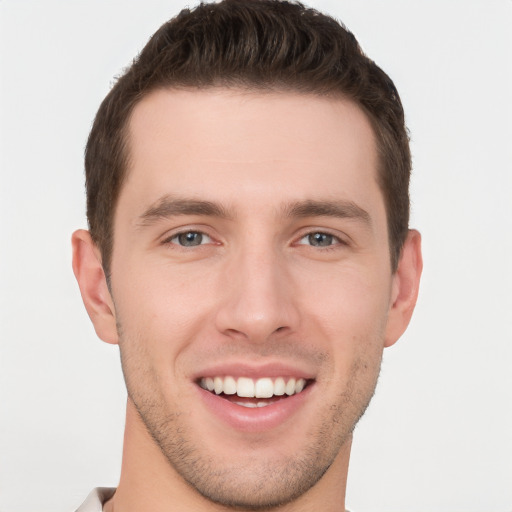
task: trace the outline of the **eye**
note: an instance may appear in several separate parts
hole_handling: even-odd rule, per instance
[[[185,247],[193,247],[210,243],[212,243],[212,239],[204,233],[197,231],[188,231],[179,233],[166,240],[165,243],[170,243]]]
[[[304,245],[310,245],[314,247],[327,247],[335,245],[342,243],[342,241],[337,237],[331,234],[322,232],[313,232],[301,238],[298,243]]]

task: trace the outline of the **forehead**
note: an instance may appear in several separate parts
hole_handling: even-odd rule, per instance
[[[120,203],[128,203],[133,210],[141,211],[160,197],[169,193],[223,202],[254,201],[274,207],[279,202],[314,199],[349,199],[364,203],[383,202],[377,184],[377,158],[373,130],[366,116],[358,106],[345,99],[286,92],[248,92],[240,90],[210,88],[206,90],[158,90],[145,97],[134,109],[128,129],[129,165],[127,178],[120,197]]]

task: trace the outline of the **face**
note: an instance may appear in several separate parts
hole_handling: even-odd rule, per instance
[[[210,500],[227,505],[254,508],[289,502],[308,490],[336,463],[374,391],[384,345],[388,342],[388,323],[395,285],[391,270],[384,200],[377,184],[375,140],[369,121],[358,107],[345,100],[286,93],[251,93],[231,90],[213,89],[205,91],[158,91],[145,98],[135,109],[129,127],[130,165],[115,213],[111,287],[123,366],[132,408],[136,409],[174,471]]]

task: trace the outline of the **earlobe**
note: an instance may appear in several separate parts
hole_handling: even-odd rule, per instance
[[[105,274],[102,267],[100,252],[87,230],[78,230],[72,234],[73,264],[73,270],[79,286],[83,302],[99,338],[108,343],[117,344],[118,340],[114,305],[107,284]]]
[[[421,250],[421,236],[419,232],[415,230],[410,230],[403,246],[400,259],[397,270],[393,278],[393,282],[391,296],[391,304],[386,331],[385,346],[387,347],[393,345],[400,337],[403,334],[409,323],[416,303],[419,289],[419,285],[423,264]]]

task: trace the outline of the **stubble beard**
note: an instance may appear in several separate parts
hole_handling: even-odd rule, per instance
[[[334,403],[326,404],[318,416],[324,418],[320,424],[312,427],[305,437],[307,443],[299,452],[273,460],[261,460],[242,455],[239,461],[220,464],[215,452],[205,450],[184,420],[182,411],[170,410],[162,393],[158,391],[157,378],[150,368],[141,366],[141,361],[148,360],[133,354],[126,358],[121,347],[122,365],[129,397],[151,437],[176,473],[194,490],[212,502],[234,510],[256,511],[269,510],[291,503],[312,488],[330,468],[343,446],[350,441],[353,430],[368,406],[374,393],[380,367],[380,358],[372,376],[368,361],[358,360],[352,365],[346,389],[336,397]],[[136,342],[129,344],[140,348],[144,343]]]

